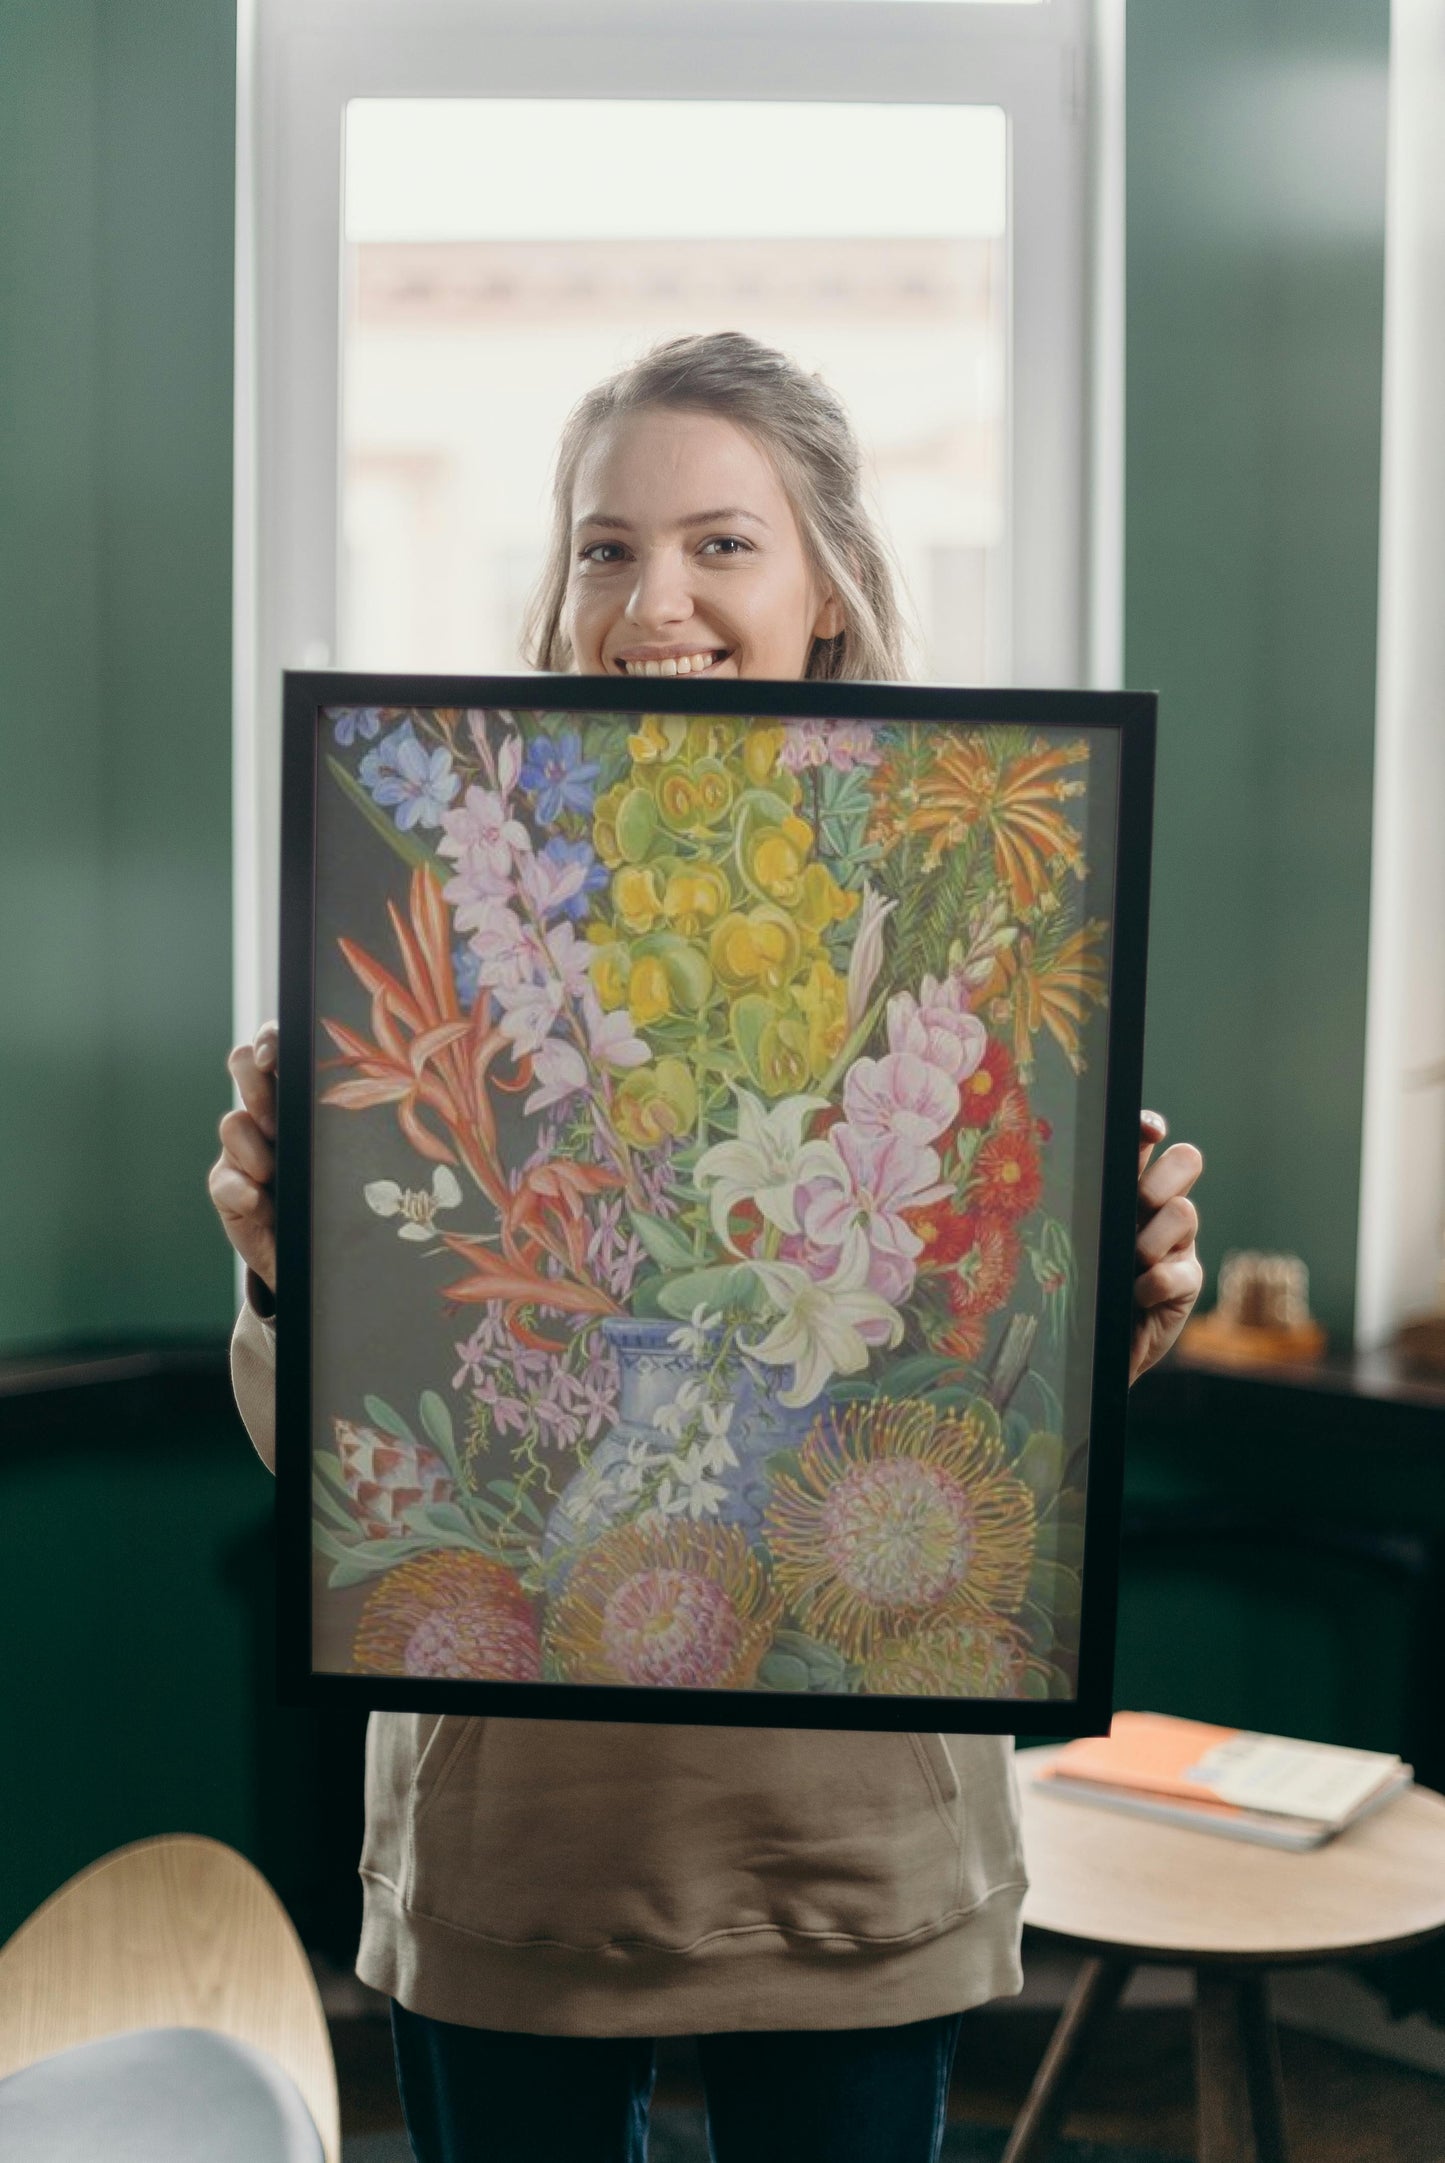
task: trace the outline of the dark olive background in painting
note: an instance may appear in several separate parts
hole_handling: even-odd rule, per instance
[[[407,1143],[389,1106],[354,1112],[318,1103],[313,1116],[313,1441],[317,1448],[331,1448],[336,1417],[366,1424],[365,1395],[381,1396],[422,1434],[417,1402],[424,1389],[437,1390],[452,1407],[459,1440],[466,1435],[466,1397],[452,1392],[460,1345],[486,1310],[468,1306],[447,1314],[439,1294],[466,1269],[459,1257],[398,1239],[397,1220],[380,1218],[362,1198],[366,1183],[385,1178],[411,1189],[429,1187],[432,1169]],[[1071,1450],[1087,1438],[1106,1071],[1107,1015],[1095,1011],[1084,1030],[1086,1070],[1076,1078],[1046,1028],[1036,1038],[1031,1106],[1055,1131],[1043,1154],[1045,1181],[1041,1209],[1072,1232],[1080,1275],[1067,1342],[1056,1350],[1042,1321],[1031,1360],[1062,1400],[1064,1432]],[[402,968],[386,907],[390,899],[405,916],[411,869],[345,794],[322,760],[318,793],[316,849],[316,1056],[318,1098],[339,1072],[323,1063],[336,1055],[321,1023],[328,1016],[368,1033],[369,999],[337,947],[343,935],[398,975]],[[1080,886],[1080,920],[1111,919],[1119,751],[1112,731],[1091,736],[1086,791],[1067,806],[1083,838],[1087,873]],[[325,1584],[331,1566],[320,1556],[314,1562],[314,1663],[319,1672],[349,1672],[352,1638],[369,1585],[332,1593]],[[534,1145],[535,1121],[523,1117],[523,1094],[495,1099],[504,1150],[519,1164]],[[1024,1256],[1016,1300],[992,1318],[981,1364],[986,1366],[1012,1313],[1040,1309],[1028,1257]],[[448,1228],[475,1230],[489,1224],[491,1214],[462,1177],[463,1203],[437,1217]],[[1042,1397],[1025,1380],[1014,1402],[1031,1426],[1046,1426]],[[328,723],[324,752],[340,756],[353,774],[367,746],[338,751]],[[1037,731],[1050,744],[1072,742],[1079,732],[1055,727]],[[504,1441],[488,1469],[500,1476],[513,1471]],[[558,1452],[559,1488],[576,1458]],[[1007,1044],[1008,1025],[991,1023]]]

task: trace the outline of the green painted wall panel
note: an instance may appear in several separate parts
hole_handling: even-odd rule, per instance
[[[0,1174],[12,1236],[0,1244],[0,1350],[129,1331],[152,1336],[225,1326],[232,1274],[203,1186],[226,1093],[230,960],[231,319],[235,21],[233,0],[0,0],[0,279],[5,295],[0,415],[0,715],[9,784],[0,794],[0,1049],[5,1095]]]
[[[1210,1269],[1231,1245],[1299,1250],[1311,1267],[1316,1312],[1342,1335],[1352,1323],[1362,1093],[1373,735],[1383,283],[1387,0],[1219,0],[1207,9],[1135,0],[1128,17],[1126,680],[1161,690],[1158,837],[1147,1062],[1147,1092],[1206,1153],[1202,1247]]]

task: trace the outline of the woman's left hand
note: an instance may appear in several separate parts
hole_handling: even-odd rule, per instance
[[[1151,1165],[1152,1150],[1167,1135],[1167,1123],[1158,1113],[1141,1114],[1136,1251],[1135,1312],[1129,1375],[1130,1384],[1161,1359],[1177,1339],[1198,1297],[1204,1276],[1194,1247],[1199,1214],[1187,1195],[1203,1170],[1203,1156],[1192,1144],[1176,1143]]]

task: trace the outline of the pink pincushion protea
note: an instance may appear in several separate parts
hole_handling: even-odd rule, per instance
[[[1025,1596],[1035,1553],[1035,1508],[1031,1491],[1006,1464],[997,1415],[982,1398],[956,1414],[915,1400],[864,1402],[817,1421],[799,1452],[797,1473],[776,1478],[763,1527],[781,1590],[809,1633],[836,1647],[848,1660],[868,1664],[886,1639],[912,1639],[920,1630],[1018,1610]]]
[[[333,1422],[338,1457],[347,1490],[368,1539],[386,1538],[405,1531],[404,1514],[417,1505],[443,1503],[454,1499],[454,1485],[440,1456],[425,1444],[381,1435],[374,1430],[338,1418]]]
[[[534,1681],[541,1678],[540,1641],[530,1602],[512,1572],[485,1556],[461,1550],[446,1550],[417,1558],[390,1570],[366,1599],[352,1651],[357,1671],[392,1676],[445,1677],[470,1680]]]
[[[547,1625],[547,1649],[569,1681],[656,1687],[742,1688],[751,1684],[781,1614],[781,1602],[739,1528],[668,1522],[625,1525],[603,1536],[580,1556]]]

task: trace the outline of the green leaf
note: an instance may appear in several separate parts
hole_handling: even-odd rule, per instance
[[[377,1396],[368,1394],[363,1399],[363,1406],[371,1423],[400,1439],[415,1444],[416,1437],[408,1423],[384,1400]]]
[[[892,1399],[927,1394],[941,1386],[960,1386],[968,1371],[958,1359],[936,1354],[920,1353],[887,1364],[877,1384],[869,1386],[869,1394],[882,1394]]]
[[[743,1265],[718,1264],[686,1272],[665,1282],[658,1291],[658,1303],[665,1315],[684,1320],[689,1319],[695,1307],[700,1303],[715,1311],[756,1308],[761,1302],[760,1288],[752,1272]]]
[[[1084,1561],[1085,1543],[1084,1527],[1077,1522],[1060,1521],[1055,1528],[1053,1544],[1053,1560],[1071,1570],[1081,1570]]]
[[[658,1217],[633,1208],[629,1213],[637,1236],[650,1258],[666,1271],[692,1272],[695,1260],[692,1244],[675,1226]]]
[[[1058,1396],[1043,1376],[1033,1369],[1029,1369],[1026,1380],[1032,1383],[1040,1399],[1047,1428],[1055,1432],[1061,1432],[1064,1424],[1062,1404]]]
[[[629,1304],[631,1314],[637,1318],[658,1319],[663,1318],[665,1311],[659,1302],[667,1283],[666,1278],[660,1274],[649,1273],[635,1281],[630,1297]]]
[[[1056,1633],[1074,1624],[1080,1613],[1082,1593],[1080,1579],[1074,1570],[1040,1557],[1034,1565],[1028,1590],[1028,1597],[1050,1616]]]
[[[313,1502],[318,1511],[327,1516],[355,1536],[358,1528],[354,1514],[344,1506],[335,1494],[320,1477],[315,1477],[312,1484]]]
[[[758,1672],[758,1682],[767,1690],[799,1693],[808,1691],[810,1682],[809,1670],[801,1660],[782,1652],[770,1651],[761,1662]]]
[[[1032,1700],[1047,1700],[1052,1694],[1048,1676],[1033,1669],[1027,1669],[1022,1680],[1022,1696]]]
[[[457,1486],[464,1490],[469,1484],[457,1452],[452,1418],[449,1407],[436,1391],[429,1389],[423,1392],[419,1400],[420,1419],[427,1435],[441,1456]]]
[[[544,1528],[545,1520],[528,1494],[511,1481],[497,1479],[487,1482],[490,1490],[501,1497],[512,1511],[519,1511],[539,1529]]]
[[[1027,1438],[1014,1461],[1014,1470],[1030,1487],[1039,1501],[1045,1503],[1057,1495],[1062,1477],[1065,1452],[1065,1445],[1060,1434],[1035,1429]]]

